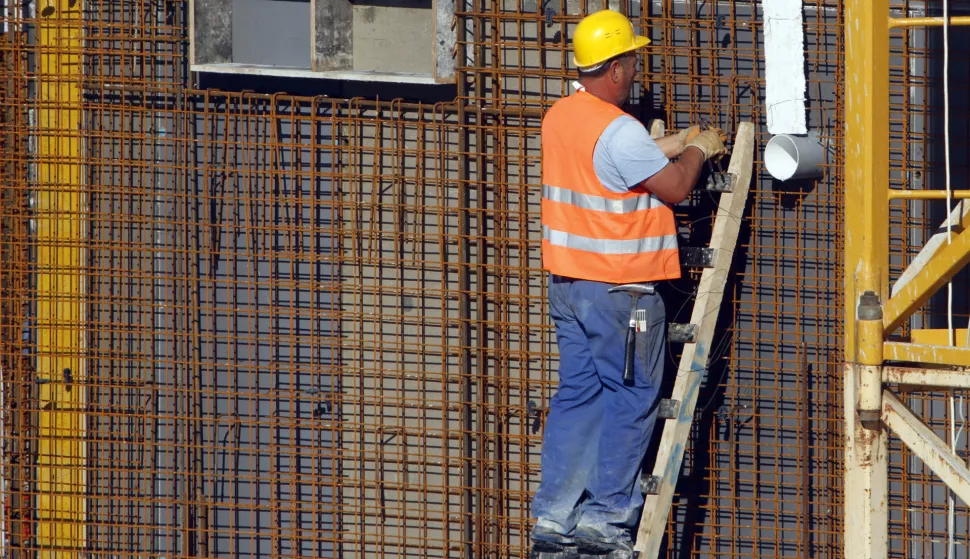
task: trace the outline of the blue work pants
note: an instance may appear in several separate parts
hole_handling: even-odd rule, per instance
[[[608,294],[611,284],[551,276],[548,292],[551,316],[554,320],[560,356],[558,389],[552,400],[545,428],[542,452],[542,479],[532,504],[532,515],[538,519],[536,530],[571,538],[577,526],[589,527],[600,533],[607,542],[629,541],[643,504],[638,481],[645,452],[656,421],[659,388],[663,374],[666,321],[665,307],[659,294],[641,296],[636,307],[647,311],[647,330],[636,334],[635,377],[632,386],[622,381],[626,336],[631,310],[631,296],[622,293]]]

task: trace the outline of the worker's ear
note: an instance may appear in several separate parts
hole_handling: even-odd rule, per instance
[[[610,78],[613,83],[617,84],[621,83],[622,79],[622,74],[624,70],[622,63],[622,59],[617,58],[610,62],[609,72]]]

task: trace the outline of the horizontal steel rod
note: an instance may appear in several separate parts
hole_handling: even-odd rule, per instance
[[[970,371],[947,369],[920,368],[885,366],[882,372],[883,382],[897,384],[924,387],[934,387],[970,389]]]
[[[944,17],[918,17],[914,18],[889,18],[889,28],[934,27],[942,27],[944,24]],[[950,26],[970,26],[970,16],[956,16],[948,18]]]
[[[970,367],[970,348],[930,345],[913,344],[901,342],[885,342],[884,347],[884,356],[887,361],[893,361]]]
[[[903,199],[908,200],[935,200],[946,199],[946,191],[938,190],[889,190],[889,200]],[[970,190],[950,191],[951,198],[956,199],[970,199]]]

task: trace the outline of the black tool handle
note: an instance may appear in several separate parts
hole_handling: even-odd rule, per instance
[[[635,347],[636,325],[635,321],[631,317],[630,325],[628,329],[626,339],[625,360],[623,375],[623,382],[626,384],[632,384],[634,380],[634,367]]]

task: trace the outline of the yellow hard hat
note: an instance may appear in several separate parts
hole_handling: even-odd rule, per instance
[[[647,37],[635,35],[632,24],[629,19],[622,14],[612,10],[603,10],[586,16],[578,25],[573,36],[574,62],[580,69],[595,66],[616,56],[646,46],[651,42]]]

